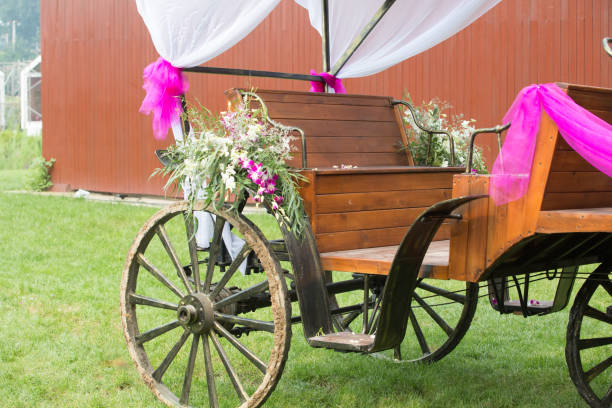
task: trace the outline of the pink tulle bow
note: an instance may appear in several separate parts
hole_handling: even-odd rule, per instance
[[[489,193],[497,206],[519,199],[527,192],[542,110],[543,108],[557,126],[561,135],[568,144],[573,149],[589,163],[612,178],[612,125],[596,116],[576,103],[562,90],[555,84],[549,83],[541,85],[532,85],[521,90],[504,118],[504,123],[512,122],[502,149],[493,166],[490,184]]]
[[[140,108],[141,113],[148,114],[153,113],[153,127],[154,137],[159,140],[165,139],[168,131],[172,124],[179,120],[182,109],[180,100],[178,97],[183,94],[188,90],[188,81],[184,76],[181,69],[173,66],[161,56],[156,62],[152,63],[145,68],[143,76],[144,80],[143,88],[147,92]]]
[[[310,92],[325,92],[325,84],[326,84],[333,89],[335,93],[346,93],[346,90],[342,83],[342,80],[328,73],[324,72],[318,73],[314,70],[310,70],[310,75],[323,77],[324,82],[318,81],[310,81],[311,85]]]

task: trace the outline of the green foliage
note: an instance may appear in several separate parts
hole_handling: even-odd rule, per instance
[[[409,94],[404,97],[413,105],[417,122],[423,126],[433,130],[446,130],[452,137],[454,142],[456,166],[465,166],[467,161],[470,137],[475,128],[475,119],[465,120],[462,114],[449,115],[445,112],[453,107],[448,103],[434,99],[419,106],[414,105]],[[441,134],[433,134],[430,145],[428,132],[424,131],[416,124],[413,116],[408,108],[406,108],[403,117],[409,142],[409,147],[416,165],[424,166],[445,167],[450,165],[451,159],[448,136]],[[487,173],[480,148],[475,147],[473,154],[473,168],[480,173]]]
[[[4,35],[9,39],[7,42],[0,42],[0,61],[25,61],[30,60],[40,53],[40,0],[10,0],[0,2],[0,38]],[[16,39],[14,48],[13,49],[12,40],[13,20],[15,23]]]
[[[42,152],[42,141],[41,136],[27,136],[23,131],[9,130],[0,131],[0,169],[25,169],[29,167],[35,157],[41,156]]]
[[[31,190],[36,191],[45,191],[53,185],[49,172],[55,161],[53,158],[47,161],[41,156],[34,158],[28,170],[28,174],[26,180],[26,187]]]

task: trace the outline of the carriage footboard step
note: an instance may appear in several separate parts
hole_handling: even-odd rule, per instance
[[[312,337],[308,339],[309,344],[314,347],[327,348],[338,350],[361,352],[366,352],[374,342],[374,335],[356,333],[345,331],[341,332]]]

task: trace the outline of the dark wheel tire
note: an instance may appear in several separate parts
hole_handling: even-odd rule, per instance
[[[130,354],[142,378],[157,398],[170,406],[218,406],[221,400],[223,406],[257,407],[264,403],[280,379],[289,350],[291,334],[291,308],[282,269],[260,230],[244,216],[222,209],[204,208],[216,217],[212,241],[207,251],[198,250],[195,244],[193,218],[187,203],[181,202],[162,209],[149,219],[140,231],[130,249],[123,273],[121,285],[121,313],[124,332]],[[208,260],[217,260],[224,223],[229,223],[245,242],[243,249],[229,267],[221,268]],[[265,271],[243,276],[239,271],[240,264],[253,251]]]
[[[611,263],[600,266],[592,273],[577,293],[574,303],[570,312],[566,340],[566,348],[565,353],[570,375],[581,397],[593,408],[610,408],[612,403],[612,339],[612,283],[609,277]]]

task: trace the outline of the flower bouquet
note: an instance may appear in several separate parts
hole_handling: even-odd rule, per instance
[[[250,196],[257,205],[263,205],[276,217],[279,222],[298,236],[303,232],[305,222],[302,201],[297,189],[297,184],[302,177],[295,169],[291,169],[286,163],[292,156],[289,131],[268,123],[261,110],[250,108],[249,100],[245,97],[242,104],[231,111],[222,112],[218,118],[203,106],[189,108],[188,115],[192,130],[186,139],[169,148],[165,156],[168,161],[167,165],[156,172],[169,176],[165,189],[182,187],[192,207],[197,200],[203,200],[206,205],[211,205],[215,208],[228,206],[237,212],[241,202]]]

